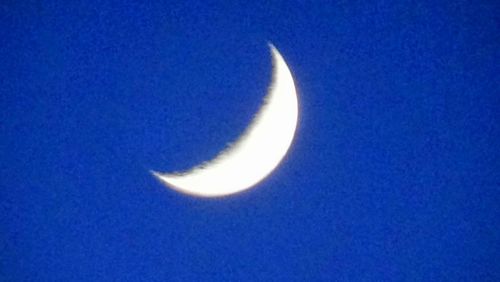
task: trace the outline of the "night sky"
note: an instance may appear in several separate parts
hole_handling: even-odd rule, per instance
[[[0,281],[500,281],[499,255],[500,245],[500,70],[499,1],[34,1],[0,2]],[[295,80],[299,101],[299,126],[289,152],[275,172],[252,189],[227,197],[214,199],[198,198],[169,190],[150,175],[149,170],[168,171],[185,170],[215,156],[242,133],[260,107],[271,80],[272,62],[267,42],[273,43],[289,65]]]

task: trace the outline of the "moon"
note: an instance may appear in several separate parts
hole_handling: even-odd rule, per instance
[[[269,175],[279,164],[291,146],[296,130],[298,118],[298,100],[293,78],[288,66],[279,52],[273,45],[269,44],[273,60],[273,76],[271,85],[261,107],[250,124],[236,142],[226,148],[213,159],[184,172],[178,173],[163,173],[155,171],[150,172],[165,185],[179,192],[202,197],[219,197],[241,192],[254,186]]]

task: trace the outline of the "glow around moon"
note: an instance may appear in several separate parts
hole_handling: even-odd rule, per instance
[[[298,104],[296,91],[291,73],[284,59],[275,47],[270,44],[273,61],[273,77],[271,86],[263,104],[251,123],[244,132],[239,139],[213,159],[182,173],[163,173],[151,171],[154,176],[169,187],[180,192],[198,196],[209,197],[224,196],[245,190],[253,186],[265,178],[276,168],[287,152],[292,142],[296,129],[298,117]]]

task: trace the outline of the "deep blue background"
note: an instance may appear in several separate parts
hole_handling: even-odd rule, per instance
[[[173,4],[180,1],[149,3],[82,1],[78,4],[67,1],[1,1],[0,10],[0,281],[460,281],[499,281],[499,156],[499,47],[499,1],[345,1],[308,3],[255,1],[227,4],[205,1]],[[300,99],[300,121],[296,139],[286,159],[272,175],[254,189],[223,199],[198,199],[168,190],[149,175],[148,169],[168,171],[185,169],[214,156],[245,129],[264,97],[272,70],[267,41],[273,42],[285,58],[295,77]]]

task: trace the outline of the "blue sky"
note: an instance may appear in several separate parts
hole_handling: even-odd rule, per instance
[[[498,3],[487,1],[319,1],[313,4],[305,1],[198,1],[113,2],[91,1],[4,1],[0,6],[0,241],[0,281],[492,281],[500,279],[497,263],[499,241],[498,210],[500,178],[499,174]],[[298,132],[287,157],[269,178],[244,193],[221,199],[200,199],[170,191],[150,176],[149,169],[164,171],[182,170],[209,159],[240,135],[260,106],[273,71],[267,41],[278,47],[295,77],[300,107]]]

